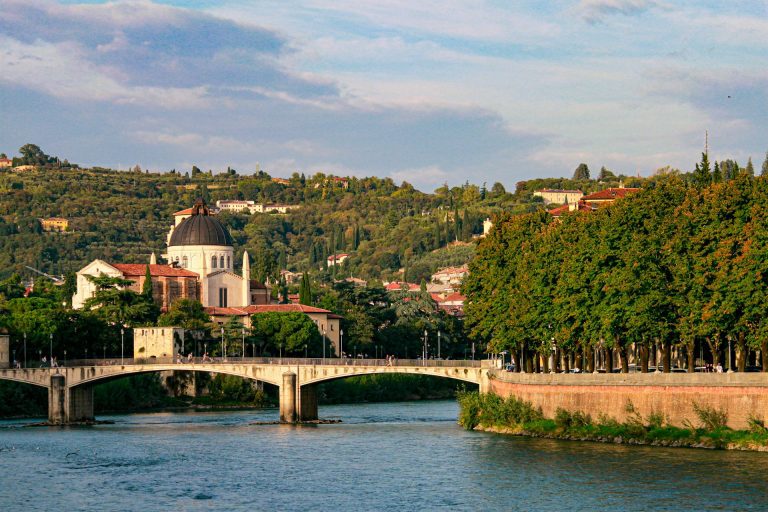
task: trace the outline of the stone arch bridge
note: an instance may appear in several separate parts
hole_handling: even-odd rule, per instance
[[[496,361],[446,360],[397,360],[393,361],[357,359],[239,358],[222,361],[203,361],[198,358],[192,361],[176,362],[158,359],[117,361],[108,360],[71,361],[66,367],[50,368],[0,369],[0,379],[25,383],[48,388],[48,419],[51,424],[75,424],[94,420],[93,387],[97,384],[137,374],[168,371],[206,372],[233,375],[274,385],[279,387],[280,421],[289,423],[319,419],[316,389],[317,383],[361,375],[390,373],[434,376],[478,384],[482,392],[489,389],[489,370],[496,367]]]

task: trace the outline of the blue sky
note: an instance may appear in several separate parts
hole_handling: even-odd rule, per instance
[[[258,164],[276,177],[295,172],[390,176],[428,191],[443,184],[500,182],[511,188],[519,180],[548,176],[569,176],[581,161],[596,172],[603,164],[618,173],[647,175],[666,165],[690,171],[703,149],[705,129],[709,131],[710,153],[714,159],[734,158],[744,165],[750,155],[759,168],[768,147],[768,2],[675,2],[658,0],[504,1],[409,0],[185,1],[78,2],[45,0],[0,0],[0,152],[13,153],[26,142],[38,143],[46,152],[88,165],[188,170],[193,164],[218,171],[230,165],[242,173],[252,173]]]

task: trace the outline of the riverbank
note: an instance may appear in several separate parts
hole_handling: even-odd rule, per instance
[[[698,426],[690,423],[683,428],[668,425],[662,414],[652,414],[644,417],[635,411],[630,402],[627,406],[627,420],[623,422],[604,416],[594,419],[589,415],[578,411],[557,410],[554,418],[546,418],[542,412],[530,403],[511,396],[505,399],[493,394],[481,394],[477,392],[460,392],[458,396],[459,406],[459,424],[467,429],[519,436],[620,444],[768,452],[768,429],[757,419],[750,421],[750,430],[734,430],[727,427],[727,416],[721,411],[695,406],[698,418]]]

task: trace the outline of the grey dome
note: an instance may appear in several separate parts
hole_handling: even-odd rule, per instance
[[[192,215],[180,223],[174,229],[168,247],[175,246],[205,245],[218,246],[233,246],[233,241],[228,231],[220,221],[211,216],[207,207],[203,200],[198,200],[193,207]]]

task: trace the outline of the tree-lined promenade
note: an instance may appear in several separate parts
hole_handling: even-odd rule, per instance
[[[690,371],[703,362],[729,367],[728,346],[734,347],[733,368],[743,372],[754,356],[764,372],[768,369],[768,177],[754,177],[749,170],[715,165],[712,172],[705,154],[693,174],[664,176],[648,181],[641,192],[593,212],[572,212],[555,221],[547,212],[499,216],[489,236],[480,242],[463,289],[467,295],[466,320],[473,337],[489,342],[489,351],[509,351],[526,371],[550,371],[548,358],[555,353],[556,370],[569,371],[571,365],[592,372],[596,358],[627,373],[634,353],[646,372],[658,346],[664,371],[670,371],[672,351],[683,356],[683,366]]]

